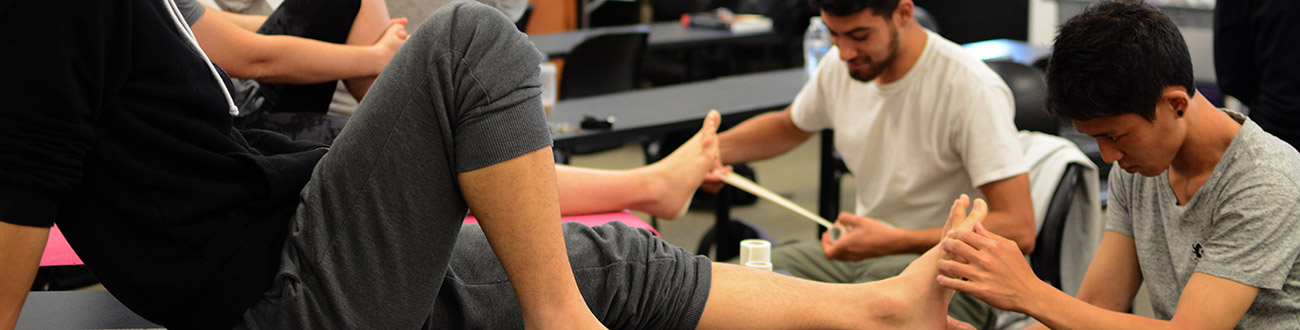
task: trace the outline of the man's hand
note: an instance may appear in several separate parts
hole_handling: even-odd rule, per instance
[[[707,173],[699,188],[707,192],[717,194],[726,184],[720,179],[727,174],[733,171],[733,167],[729,165],[723,166],[719,162],[711,172]]]
[[[853,229],[842,235],[834,244],[830,240],[828,233],[824,233],[821,240],[823,251],[828,259],[854,261],[897,253],[897,239],[903,234],[902,230],[891,226],[877,220],[848,213],[841,213],[836,222]]]
[[[1015,241],[999,236],[984,228],[982,224],[977,224],[972,231],[956,230],[948,233],[948,238],[940,243],[946,257],[938,262],[938,270],[942,276],[938,277],[938,285],[967,293],[1000,309],[1024,312],[1022,304],[1037,296],[1036,291],[1054,289],[1038,279],[1028,264]],[[960,260],[968,261],[963,264]]]

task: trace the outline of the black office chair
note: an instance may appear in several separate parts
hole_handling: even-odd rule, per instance
[[[534,10],[534,6],[530,3],[528,4],[518,20],[514,23],[520,32],[525,32],[530,19],[531,15]]]
[[[1077,186],[1083,184],[1084,166],[1077,163],[1070,163],[1066,168],[1054,192],[1046,210],[1043,221],[1036,238],[1034,251],[1029,256],[1031,267],[1035,273],[1040,279],[1058,289],[1062,289],[1060,266],[1061,250],[1066,219],[1074,197]]]
[[[588,16],[589,20],[586,27],[592,27],[613,26],[637,24],[641,23],[641,3],[636,0],[606,0],[598,7],[594,8]],[[583,5],[588,5],[592,0],[582,0]]]
[[[636,88],[638,70],[646,45],[648,31],[602,34],[588,39],[575,46],[565,59],[558,96],[561,100],[584,97],[630,90]],[[612,149],[622,146],[622,143],[595,143],[575,146],[569,150],[572,154],[588,154]]]
[[[940,28],[937,22],[931,14],[923,8],[919,7],[914,7],[914,19],[923,27],[937,34],[941,35]]]
[[[561,79],[559,95],[559,99],[568,99],[623,91],[635,88],[637,80],[637,70],[644,52],[648,35],[647,31],[603,34],[585,40],[579,44],[566,56]]]
[[[1015,111],[1015,125],[1021,130],[1036,131],[1052,135],[1060,135],[1060,120],[1044,111],[1047,89],[1043,73],[1029,66],[1020,63],[1004,60],[995,60],[986,62],[987,65],[1001,77],[1008,86],[1013,95]]]

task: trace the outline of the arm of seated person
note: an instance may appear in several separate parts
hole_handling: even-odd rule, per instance
[[[889,226],[879,220],[847,213],[842,213],[836,221],[854,228],[844,238],[833,243],[825,236],[822,241],[823,249],[829,259],[854,261],[880,256],[904,253],[923,253],[938,244],[943,235],[941,227],[913,230],[907,230]],[[1035,237],[1035,228],[1027,174],[1020,174],[1015,176],[980,186],[981,191],[987,199],[990,211],[984,221],[984,226],[995,232],[1010,238],[1017,243],[1024,255],[1032,251]]]
[[[50,228],[23,226],[0,221],[0,257],[0,329],[13,329],[16,325],[20,311],[27,295],[31,288],[49,233]]]
[[[950,277],[937,277],[940,285],[968,293],[997,308],[1025,313],[1053,329],[1231,329],[1240,321],[1258,293],[1258,288],[1203,273],[1194,273],[1183,291],[1173,318],[1167,321],[1148,318],[1123,312],[1128,309],[1142,279],[1133,238],[1114,232],[1106,232],[1100,247],[1089,268],[1077,299],[1037,279],[1014,243],[993,233],[977,228],[976,232],[960,231],[952,233],[944,245],[944,251],[969,263],[959,263],[950,258],[939,262],[940,273]],[[1042,328],[1036,325],[1029,328]]]
[[[330,43],[294,36],[257,34],[218,15],[205,15],[193,24],[192,30],[201,47],[214,63],[220,66],[232,77],[275,83],[306,84],[377,76],[404,42],[407,36],[404,25],[398,22],[389,27],[374,45],[347,45]]]
[[[232,23],[245,30],[252,32],[256,32],[264,23],[268,16],[260,15],[252,15],[235,13],[226,11],[211,7],[205,4],[200,3],[205,9],[205,15],[213,15],[224,20]]]

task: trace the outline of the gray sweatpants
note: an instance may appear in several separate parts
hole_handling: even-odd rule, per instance
[[[281,253],[283,262],[265,298],[247,310],[242,327],[253,329],[301,329],[522,328],[522,316],[513,290],[479,227],[460,224],[468,209],[457,184],[457,173],[492,165],[549,145],[550,138],[539,99],[538,52],[500,12],[478,3],[462,2],[439,9],[411,37],[380,76],[327,155],[321,160],[304,190]],[[710,270],[708,260],[662,242],[645,231],[614,224],[589,228],[574,223],[563,226],[570,259],[582,294],[596,316],[612,328],[693,328],[698,322],[709,292]]]

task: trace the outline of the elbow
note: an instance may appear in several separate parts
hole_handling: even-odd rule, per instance
[[[270,60],[264,57],[250,56],[234,59],[227,61],[218,62],[214,59],[214,63],[220,66],[232,78],[259,80],[269,76]]]
[[[1032,253],[1036,246],[1037,231],[1034,219],[1031,214],[1018,214],[1013,216],[1017,225],[1010,231],[1006,237],[1016,242],[1019,249],[1024,255],[1028,255]]]
[[[1034,250],[1036,245],[1036,238],[1033,231],[1029,231],[1027,235],[1023,233],[1019,238],[1015,240],[1019,248],[1023,255],[1027,255],[1031,254]]]

